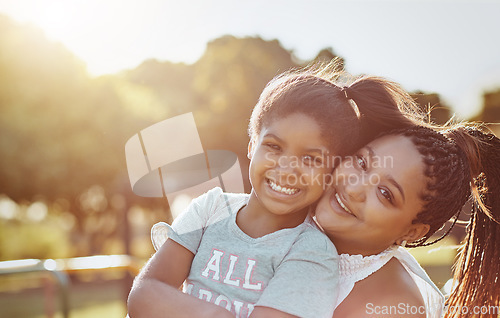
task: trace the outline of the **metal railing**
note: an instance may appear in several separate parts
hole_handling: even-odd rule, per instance
[[[34,273],[47,274],[51,276],[58,285],[59,300],[61,308],[61,312],[64,318],[69,317],[70,310],[69,301],[69,290],[70,282],[69,275],[76,272],[89,271],[100,271],[114,269],[121,269],[126,271],[133,276],[136,276],[139,271],[140,267],[139,263],[132,257],[128,255],[97,255],[93,256],[62,259],[48,259],[44,260],[34,259],[28,259],[5,261],[0,262],[0,276],[6,275]]]

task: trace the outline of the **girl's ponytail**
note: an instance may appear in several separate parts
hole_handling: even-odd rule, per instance
[[[366,143],[377,137],[380,133],[395,129],[406,128],[419,124],[424,125],[424,114],[411,96],[397,83],[381,77],[371,76],[366,75],[358,78],[350,85],[343,88],[346,98],[355,103],[359,112],[360,116],[362,144]]]

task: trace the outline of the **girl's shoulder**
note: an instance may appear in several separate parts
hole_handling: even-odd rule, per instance
[[[240,206],[244,204],[248,201],[249,194],[241,193],[234,193],[224,192],[222,188],[218,187],[215,187],[198,197],[193,200],[193,203],[200,208],[204,209],[206,213],[214,214],[222,211],[225,213],[235,213],[234,211],[235,207],[239,209]]]

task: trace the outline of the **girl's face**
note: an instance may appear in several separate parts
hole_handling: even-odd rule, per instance
[[[321,131],[315,120],[303,113],[293,113],[284,118],[273,120],[263,127],[257,139],[249,145],[249,152],[251,159],[249,170],[249,178],[260,207],[263,211],[278,215],[286,215],[291,218],[295,216],[300,221],[308,212],[308,206],[318,200],[323,193],[325,179],[332,170],[329,166],[327,143],[321,135]]]
[[[334,182],[319,202],[315,213],[317,222],[332,240],[340,253],[368,255],[377,254],[393,244],[400,244],[404,239],[410,242],[423,236],[428,230],[428,225],[418,224],[411,224],[418,212],[422,210],[423,203],[419,196],[426,185],[426,178],[423,173],[424,166],[421,155],[410,140],[403,136],[386,136],[376,140],[360,150],[357,154],[343,161],[334,173]]]

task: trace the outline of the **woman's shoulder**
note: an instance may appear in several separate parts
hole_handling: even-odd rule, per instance
[[[396,258],[392,258],[381,268],[366,278],[356,283],[353,289],[346,299],[338,306],[333,317],[388,317],[426,317],[425,310],[425,305],[419,290],[412,278],[401,264]]]
[[[408,272],[399,261],[397,258],[393,258],[378,271],[372,275],[372,281],[369,276],[366,283],[376,290],[378,285],[379,292],[374,299],[376,299],[389,302],[389,298],[395,302],[402,303],[414,306],[425,306],[419,289],[415,282]]]

